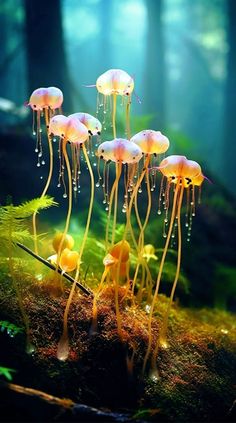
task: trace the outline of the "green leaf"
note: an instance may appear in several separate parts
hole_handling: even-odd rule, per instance
[[[0,367],[0,376],[4,376],[8,381],[12,381],[13,378],[11,373],[17,372],[16,371],[16,370],[9,368],[4,367]]]

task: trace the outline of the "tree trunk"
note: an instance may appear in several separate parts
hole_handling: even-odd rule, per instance
[[[63,110],[67,113],[72,112],[71,98],[69,76],[64,45],[61,9],[61,0],[45,1],[40,1],[24,0],[26,22],[25,26],[26,36],[27,64],[28,68],[28,85],[29,93],[40,87],[55,86],[59,88],[63,91],[65,99],[63,105]]]
[[[236,144],[236,23],[236,0],[227,0],[228,24],[227,34],[228,44],[227,75],[225,93],[225,138],[223,141],[223,153],[222,157],[223,163],[223,170],[225,181],[227,186],[234,195],[236,195],[235,172]]]
[[[154,114],[153,124],[154,122],[157,129],[165,129],[165,80],[166,73],[165,68],[164,49],[162,17],[163,4],[163,0],[146,0],[148,21],[147,26],[148,30],[147,35],[147,47],[146,70],[146,78],[145,82],[146,90],[146,105],[148,113]]]

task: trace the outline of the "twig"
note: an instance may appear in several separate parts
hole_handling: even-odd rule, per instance
[[[74,283],[75,282],[74,278],[67,273],[62,271],[61,269],[56,267],[51,263],[40,256],[24,245],[18,242],[16,242],[16,245],[32,256],[36,259],[42,263],[46,266],[62,275],[63,277],[72,283]],[[83,293],[89,296],[92,296],[93,294],[92,290],[86,286],[85,286],[78,281],[76,281],[76,285],[77,285],[80,290],[84,292]]]
[[[59,398],[55,396],[51,395],[39,390],[18,385],[10,383],[7,383],[6,386],[7,387],[11,390],[15,391],[15,392],[39,398],[51,404],[55,404],[64,408],[68,408],[68,409],[72,408],[76,404],[71,400],[69,399]]]

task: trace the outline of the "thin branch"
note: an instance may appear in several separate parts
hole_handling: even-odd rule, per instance
[[[51,263],[35,253],[27,247],[24,245],[18,242],[16,242],[16,245],[32,256],[36,259],[42,263],[46,266],[62,275],[63,277],[72,283],[74,283],[75,281],[75,279],[68,274],[69,273],[64,272],[59,268],[56,267]],[[91,289],[86,286],[85,286],[78,281],[76,281],[76,283],[77,287],[85,294],[89,296],[93,296],[93,293]]]

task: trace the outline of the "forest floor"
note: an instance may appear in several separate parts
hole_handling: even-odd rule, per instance
[[[174,303],[169,320],[168,336],[169,348],[160,348],[157,358],[158,378],[152,378],[148,374],[142,375],[142,367],[148,341],[148,315],[144,308],[131,305],[130,297],[124,296],[125,289],[121,287],[119,291],[119,304],[122,326],[121,337],[118,336],[114,300],[114,288],[108,287],[104,290],[98,301],[98,323],[96,332],[91,333],[92,305],[93,299],[77,293],[70,310],[69,320],[70,353],[67,361],[59,361],[56,356],[58,342],[61,335],[63,314],[68,296],[68,288],[59,296],[52,279],[46,283],[33,281],[31,276],[18,276],[24,307],[29,318],[30,332],[30,339],[34,349],[30,354],[26,352],[25,337],[23,332],[11,337],[3,327],[1,333],[0,366],[16,369],[13,375],[14,386],[1,379],[0,415],[4,417],[2,421],[79,421],[182,421],[235,421],[236,405],[235,379],[236,359],[236,327],[235,316],[229,313],[212,309],[188,309]],[[10,322],[18,326],[22,326],[16,295],[11,287],[9,277],[2,274],[0,289],[0,320]],[[161,318],[167,306],[167,298],[161,294],[157,302],[152,325],[154,346],[158,336]],[[30,392],[25,388],[31,388],[38,391]]]

